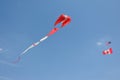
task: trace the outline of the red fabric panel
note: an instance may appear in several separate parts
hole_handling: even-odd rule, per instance
[[[112,54],[113,53],[112,48],[110,48],[108,49],[103,51],[104,56],[105,55],[108,54]]]
[[[58,28],[53,28],[49,33],[47,36],[51,36],[52,35],[60,29]]]
[[[62,26],[60,27],[63,27],[70,23],[71,21],[71,19],[68,15],[65,20],[62,22]]]
[[[55,26],[60,23],[64,20],[65,20],[65,18],[64,14],[60,15],[59,17],[54,24],[54,26]]]

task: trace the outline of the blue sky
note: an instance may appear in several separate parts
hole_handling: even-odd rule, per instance
[[[120,75],[120,63],[119,65],[120,57],[120,48],[119,44],[120,38],[119,36],[120,32],[120,9],[119,0],[62,0],[57,1],[43,0],[1,0],[0,3],[0,80],[119,80],[120,78],[119,73]],[[53,25],[58,16],[63,13],[69,15],[72,19],[71,23],[46,40],[38,46],[32,49],[25,54],[22,58],[20,62],[16,64],[10,63],[15,60],[20,53],[24,50],[31,44],[37,41],[46,35],[53,27]],[[110,47],[114,48],[113,49],[113,55],[105,55],[107,56],[102,55],[102,51]],[[105,46],[105,41],[110,41],[113,43],[109,46]],[[103,45],[98,45],[97,43],[101,43]]]

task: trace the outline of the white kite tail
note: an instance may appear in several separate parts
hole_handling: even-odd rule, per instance
[[[19,62],[21,59],[22,54],[23,55],[32,48],[40,44],[40,43],[48,38],[48,36],[46,36],[44,37],[38,41],[39,42],[34,43],[26,49],[18,56],[16,60],[11,63],[15,63],[14,64]]]
[[[24,55],[27,51],[36,46],[40,44],[40,43],[48,38],[48,36],[46,36],[44,37],[38,41],[39,42],[34,43],[26,49],[20,54],[20,56]]]

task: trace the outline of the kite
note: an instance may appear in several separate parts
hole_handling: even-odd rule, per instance
[[[111,54],[113,53],[113,49],[111,48],[108,49],[103,51],[103,53],[104,55]]]
[[[29,52],[27,51],[38,45],[52,35],[58,31],[59,29],[64,27],[71,22],[71,17],[67,15],[63,14],[61,14],[55,22],[54,24],[54,28],[44,37],[37,42],[32,44],[33,45],[31,45],[20,54],[18,58],[14,63],[20,62],[19,61],[20,59],[22,55],[23,55],[27,52]],[[61,23],[61,27],[59,28],[55,26],[59,24],[60,23]]]
[[[106,44],[108,47],[111,43],[111,41],[108,41]]]
[[[103,53],[102,51],[103,55],[112,54],[113,53],[113,49],[111,47],[109,48],[108,49],[103,51]],[[108,46],[108,47],[111,45],[111,41],[107,41],[109,42],[106,42],[106,46]]]

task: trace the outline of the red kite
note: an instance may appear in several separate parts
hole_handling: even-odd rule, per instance
[[[104,56],[105,55],[110,54],[114,53],[113,52],[112,48],[110,48],[108,49],[103,51]]]
[[[60,29],[55,26],[60,23],[62,24],[61,27],[62,28],[71,22],[71,17],[67,15],[63,14],[61,14],[55,22],[54,24],[54,28],[44,37],[37,42],[32,44],[33,45],[31,45],[20,54],[18,58],[15,62],[15,63],[18,62],[19,62],[21,56],[23,55],[29,50],[34,47],[38,45],[43,41],[47,39],[47,38],[55,33]]]

